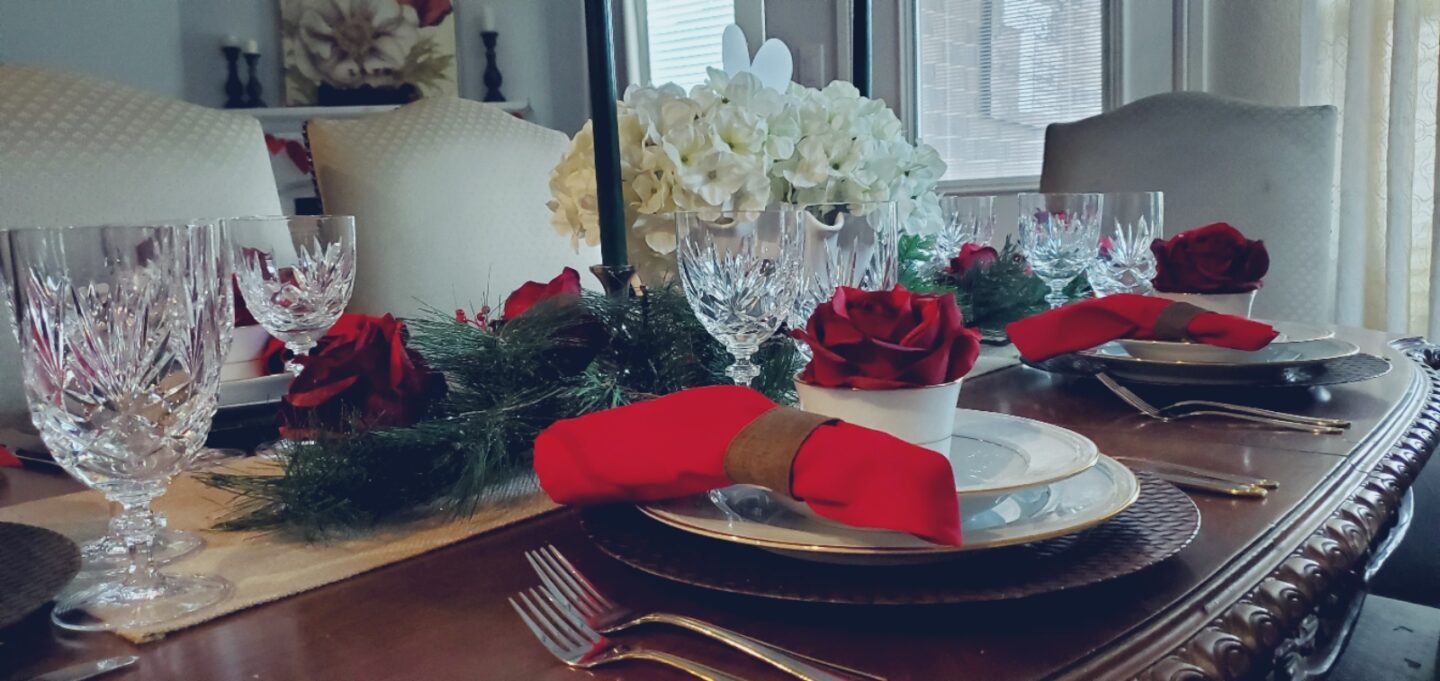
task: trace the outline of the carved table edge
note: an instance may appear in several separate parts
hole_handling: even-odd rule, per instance
[[[1123,673],[1134,681],[1167,681],[1234,680],[1268,676],[1287,677],[1286,670],[1273,670],[1277,651],[1307,636],[1314,639],[1318,609],[1336,605],[1331,589],[1362,571],[1374,545],[1378,544],[1412,483],[1440,440],[1440,348],[1419,338],[1402,338],[1390,344],[1420,369],[1396,413],[1413,412],[1409,423],[1376,428],[1395,440],[1378,456],[1344,501],[1267,574],[1237,599],[1202,602],[1202,610],[1212,614],[1189,639],[1165,653],[1138,673]],[[1086,665],[1083,679],[1109,675],[1092,665]],[[1134,657],[1127,661],[1111,659],[1119,667],[1133,667]],[[1366,448],[1363,441],[1356,451]]]

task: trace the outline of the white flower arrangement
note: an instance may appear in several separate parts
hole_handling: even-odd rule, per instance
[[[668,212],[715,209],[757,210],[776,203],[896,201],[902,228],[909,233],[931,234],[939,225],[939,203],[934,189],[946,166],[932,146],[907,142],[899,119],[881,101],[862,97],[850,83],[835,81],[821,91],[791,83],[784,93],[765,87],[755,75],[709,69],[707,81],[687,92],[673,84],[629,88],[618,106],[622,179],[631,260],[646,283],[670,278],[674,267],[675,233]],[[575,244],[598,245],[599,231],[596,209],[593,136],[588,122],[550,177],[552,225]]]

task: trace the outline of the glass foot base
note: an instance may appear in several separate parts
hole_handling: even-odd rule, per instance
[[[50,618],[56,626],[72,631],[104,631],[142,629],[169,622],[220,603],[230,594],[231,586],[226,580],[211,576],[158,574],[156,582],[143,586],[130,586],[114,581],[104,581],[58,600]]]
[[[86,544],[82,548],[82,571],[106,573],[121,572],[126,570],[131,563],[124,543],[112,535],[108,535]],[[194,533],[171,529],[157,531],[152,552],[152,561],[159,565],[170,563],[197,551],[205,545],[204,539]]]

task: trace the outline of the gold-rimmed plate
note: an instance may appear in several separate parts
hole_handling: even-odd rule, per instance
[[[1220,361],[1199,361],[1137,357],[1118,342],[1112,342],[1076,354],[1113,366],[1136,372],[1154,368],[1163,371],[1185,370],[1199,377],[1214,372],[1283,369],[1323,364],[1358,355],[1359,347],[1338,337],[1318,340],[1284,344],[1254,353],[1242,353],[1244,357],[1233,357],[1229,360],[1210,358]]]
[[[1264,322],[1272,325],[1280,334],[1268,346],[1256,351],[1245,351],[1192,342],[1126,339],[1113,341],[1130,356],[1141,360],[1211,364],[1250,364],[1270,362],[1287,355],[1290,346],[1299,343],[1309,343],[1331,339],[1336,335],[1333,329],[1294,322]]]
[[[1019,499],[1011,506],[973,499],[972,508],[983,507],[983,512],[967,513],[966,496],[961,498],[963,545],[958,547],[936,545],[905,533],[842,526],[778,505],[717,504],[708,494],[641,505],[640,511],[656,521],[688,533],[737,544],[752,546],[790,557],[822,562],[880,565],[909,564],[943,560],[963,552],[1024,544],[1067,535],[1101,524],[1132,505],[1140,492],[1134,473],[1113,459],[1100,455],[1096,465],[1076,475],[1044,486],[1042,503],[1028,506]]]

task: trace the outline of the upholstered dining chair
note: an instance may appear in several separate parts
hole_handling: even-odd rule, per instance
[[[278,194],[261,127],[255,118],[168,99],[93,78],[30,66],[0,64],[0,215],[0,227],[51,227],[280,213]],[[31,431],[20,381],[18,350],[12,332],[0,330],[0,429]]]
[[[1046,132],[1041,188],[1045,192],[1163,190],[1166,236],[1189,228],[1220,221],[1232,223],[1252,238],[1263,239],[1272,255],[1270,272],[1253,308],[1256,317],[1315,322],[1333,322],[1336,302],[1338,236],[1333,218],[1337,113],[1333,105],[1293,108],[1266,106],[1199,93],[1176,92],[1141,99],[1112,111],[1071,123],[1050,125]]]
[[[306,128],[324,210],[357,216],[357,278],[350,309],[373,314],[413,315],[426,308],[476,310],[486,304],[495,305],[526,280],[548,281],[567,266],[578,268],[589,285],[587,267],[599,262],[598,250],[583,247],[579,253],[550,227],[548,176],[568,147],[566,135],[514,117],[490,105],[453,98],[428,98],[389,112],[359,119],[310,121]]]

